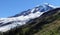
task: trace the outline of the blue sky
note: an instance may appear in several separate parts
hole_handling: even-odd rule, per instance
[[[0,18],[5,17],[11,16],[21,12],[26,10],[29,9],[30,9],[38,5],[45,4],[43,3],[48,3],[56,6],[60,6],[60,0],[0,0]]]

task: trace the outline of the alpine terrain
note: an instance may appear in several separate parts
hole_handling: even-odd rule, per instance
[[[58,7],[45,3],[45,4],[37,6],[31,9],[29,9],[20,13],[16,14],[16,15],[5,18],[0,18],[0,35],[60,35],[60,7]]]

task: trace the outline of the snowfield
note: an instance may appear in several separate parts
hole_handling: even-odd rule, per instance
[[[45,5],[41,6],[40,6],[37,8],[33,8],[31,11],[31,13],[25,16],[23,15],[17,17],[5,18],[0,18],[0,32],[5,32],[15,28],[16,27],[21,26],[25,24],[27,24],[25,23],[32,19],[34,19],[40,17],[43,13],[47,12],[52,9],[57,8],[53,6],[45,3]],[[36,12],[34,14],[33,12],[36,10]],[[10,24],[9,25],[9,23],[10,23]]]

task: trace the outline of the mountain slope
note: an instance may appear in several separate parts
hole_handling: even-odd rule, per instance
[[[5,35],[50,35],[52,34],[55,35],[55,33],[56,33],[56,35],[60,33],[57,32],[57,33],[56,33],[57,30],[56,29],[58,29],[60,27],[59,20],[60,20],[60,17],[59,16],[60,16],[60,8],[56,8],[56,9],[50,11],[43,14],[41,17],[32,20],[31,21],[27,22],[28,24],[27,24],[23,26],[22,27],[15,30],[14,28],[14,29],[8,32],[4,33]],[[50,31],[52,31],[51,33]],[[48,13],[46,14],[46,13]],[[56,23],[56,22],[58,22]],[[47,31],[49,31],[47,32]],[[56,32],[54,33],[54,32]],[[45,34],[45,33],[47,33]],[[43,17],[42,16],[43,16]],[[54,30],[55,29],[55,30]]]
[[[34,22],[30,22],[30,25],[27,26],[22,28],[23,33],[22,33],[23,35],[28,35],[29,34],[29,35],[34,35],[35,34],[35,35],[51,35],[52,32],[49,32],[50,31],[50,28],[52,28],[51,31],[53,31],[53,35],[56,33],[54,33],[55,31],[53,31],[54,28],[55,30],[59,28],[57,28],[58,27],[60,26],[59,21],[60,20],[60,17],[59,16],[60,16],[60,9],[55,9],[56,10],[50,11],[50,13],[49,13],[50,15],[48,15],[47,16],[45,15],[46,13],[43,16],[46,16],[44,18],[40,19],[38,17],[37,19],[34,19]],[[56,12],[54,14],[51,14],[51,12]],[[59,34],[58,32],[56,35]],[[55,20],[58,20],[58,21]],[[55,23],[58,22],[58,23]],[[37,32],[39,32],[37,33]],[[56,22],[55,21],[56,21]],[[57,24],[57,25],[56,25]],[[55,29],[56,28],[56,29]]]
[[[55,21],[59,19],[59,16],[60,16],[60,8],[54,8],[54,7],[51,7],[51,5],[48,4],[48,5],[45,4],[46,5],[39,6],[32,9],[30,9],[25,12],[25,11],[21,13],[11,17],[8,17],[8,18],[2,18],[0,19],[0,35],[45,35],[45,34],[41,33],[42,32],[44,31],[45,32],[46,29],[48,28],[50,28],[50,25],[51,25],[51,27],[55,28],[56,26],[52,26],[57,24],[59,28],[59,24],[56,23],[56,24],[54,24]],[[47,33],[46,35],[48,35]],[[47,30],[48,31],[49,29]],[[50,33],[49,34],[50,35]],[[53,34],[53,35],[55,35]],[[41,34],[40,34],[41,33]]]
[[[41,30],[33,35],[60,35],[60,13],[54,17],[56,17],[56,21],[55,19],[52,23],[51,21],[50,23],[43,26],[42,25],[42,30]]]
[[[60,35],[60,19],[59,21],[60,18],[54,21],[50,24],[45,24],[47,25],[43,26],[43,29],[39,31],[40,32],[33,34],[36,35]]]
[[[42,5],[34,8],[25,12],[25,11],[18,15],[16,17],[16,14],[14,18],[14,16],[9,18],[1,18],[0,21],[0,30],[1,32],[5,32],[15,28],[18,27],[22,26],[23,25],[27,24],[27,22],[31,21],[33,19],[37,18],[42,15],[46,12],[49,12],[47,11],[52,10],[56,8],[49,6],[51,5],[46,4],[44,5]],[[6,30],[6,28],[7,28],[7,29]]]

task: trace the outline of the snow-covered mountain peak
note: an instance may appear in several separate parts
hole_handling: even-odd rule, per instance
[[[41,12],[45,12],[51,10],[55,8],[56,7],[47,3],[46,3],[42,5],[39,5],[36,7],[32,9],[31,10],[32,13],[39,11]]]
[[[46,12],[55,8],[56,7],[47,3],[42,4],[44,5],[39,5],[31,9],[29,9],[20,13],[19,13],[14,16],[11,17],[17,17],[23,15],[25,16],[31,13],[34,13],[39,11],[42,12]]]
[[[48,4],[43,4],[45,5],[42,5],[35,7],[32,9],[26,10],[28,11],[23,11],[23,12],[9,18],[0,18],[0,31],[3,32],[7,31],[16,27],[17,27],[21,26],[25,24],[32,19],[38,18],[39,17],[44,13],[49,11],[50,10],[54,9],[54,7],[52,7],[52,6]],[[6,29],[7,28],[9,29]]]
[[[44,3],[44,5],[54,8],[58,8],[57,7],[53,5],[48,3]]]

